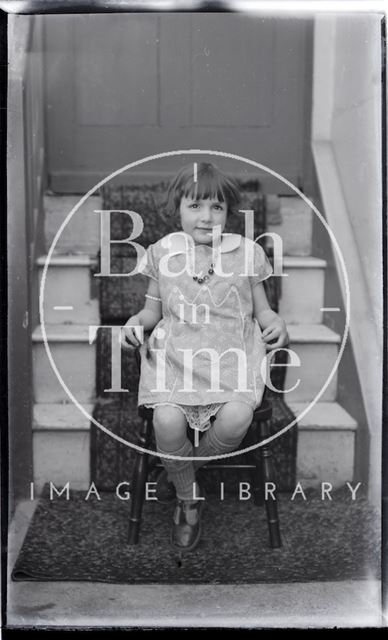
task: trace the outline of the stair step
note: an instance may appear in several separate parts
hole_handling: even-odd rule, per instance
[[[308,256],[311,254],[312,242],[312,223],[314,214],[311,208],[298,196],[291,196],[289,197],[280,197],[280,209],[282,221],[281,224],[274,225],[268,224],[267,231],[278,234],[283,239],[283,254],[293,256]]]
[[[283,259],[283,263],[286,270],[291,269],[325,269],[327,265],[326,259],[325,260],[311,256],[293,256],[285,255]]]
[[[341,405],[336,402],[317,402],[298,423],[299,431],[305,430],[346,431],[355,431],[358,425],[356,421]],[[300,415],[308,406],[309,402],[287,402],[296,416]]]
[[[308,256],[304,257],[290,256],[283,257],[283,270],[285,275],[281,278],[281,296],[279,302],[279,312],[287,323],[317,324],[322,322],[323,311],[321,310],[324,305],[324,284],[326,261],[316,258]]]
[[[59,487],[69,481],[74,488],[87,488],[89,481],[89,433],[90,422],[74,405],[38,404],[34,406],[34,431],[33,435],[34,453],[34,480],[39,491],[45,483],[51,481]],[[318,403],[303,417],[298,425],[297,479],[304,488],[319,486],[321,482],[330,482],[335,488],[353,480],[356,421],[337,403],[324,402]],[[290,407],[297,416],[305,409],[308,403],[290,403]],[[92,411],[93,405],[84,405],[88,412]]]
[[[96,194],[86,200],[72,217],[61,233],[55,248],[56,253],[63,254],[69,253],[73,254],[79,252],[95,256],[99,250],[100,240],[100,219],[99,214],[94,212],[102,209],[102,198]],[[45,221],[45,232],[46,248],[49,249],[60,227],[69,214],[81,199],[81,195],[61,195],[46,193],[44,197]]]
[[[59,431],[63,432],[72,431],[89,431],[90,427],[90,420],[72,402],[59,404],[41,403],[35,404],[33,410],[33,431]],[[92,415],[94,404],[84,404],[83,407],[88,414]]]
[[[288,324],[288,330],[291,341],[297,344],[311,343],[324,344],[328,343],[331,344],[336,344],[340,343],[341,339],[340,335],[335,332],[325,325],[323,324]]]
[[[33,432],[33,473],[35,488],[38,494],[46,482],[53,482],[58,488],[69,482],[71,488],[82,490],[88,488],[90,481],[90,434],[86,431],[49,431],[44,429]]]
[[[96,363],[96,351],[95,342],[89,345],[89,327],[85,325],[60,325],[46,324],[45,328],[50,350],[56,366],[64,382],[77,400],[82,403],[93,402],[95,395]],[[41,326],[39,325],[32,334],[33,348],[33,366],[34,400],[39,403],[59,403],[63,401],[69,401],[69,397],[57,378],[48,358],[44,344]]]
[[[290,347],[299,356],[301,363],[300,367],[287,367],[285,390],[293,387],[300,378],[300,384],[292,391],[285,394],[286,401],[310,401],[315,397],[326,381],[337,356],[340,336],[324,325],[306,325],[289,325]],[[95,384],[95,341],[89,345],[89,327],[85,325],[60,325],[46,324],[47,339],[56,365],[66,384],[70,383],[75,397],[81,402],[93,401]],[[33,333],[32,338],[34,344],[33,355],[35,401],[40,402],[60,402],[69,398],[57,379],[48,359],[44,346],[41,326],[39,325]],[[337,375],[336,372],[321,399],[329,401],[336,399],[336,389]]]
[[[297,472],[297,480],[301,482],[303,487],[317,487],[322,482],[330,482],[334,488],[353,481],[354,475],[354,460],[357,423],[337,402],[317,402],[298,423]],[[297,416],[307,407],[309,403],[289,402],[289,406]]]
[[[85,342],[89,345],[89,325],[79,324],[76,323],[72,324],[65,324],[61,325],[46,323],[45,328],[48,341],[68,343],[75,342]],[[39,343],[43,342],[43,334],[41,325],[38,325],[32,333],[32,341],[35,343]]]
[[[313,324],[295,325],[289,324],[288,329],[290,340],[290,347],[300,358],[300,367],[287,367],[285,389],[291,389],[300,378],[299,385],[292,391],[285,394],[285,398],[288,404],[294,401],[310,401],[314,399],[325,383],[332,370],[338,354],[339,335],[324,325],[320,324]],[[336,399],[337,387],[337,373],[336,371],[321,398],[322,401],[332,401]]]
[[[68,322],[73,322],[89,324],[97,324],[99,316],[98,284],[94,282],[91,270],[96,264],[96,260],[87,255],[58,255],[54,254],[51,258],[46,274],[44,293],[44,310],[46,323],[60,324]],[[39,272],[39,284],[41,283],[42,275],[47,256],[40,256],[37,261]]]
[[[65,255],[53,253],[50,259],[49,267],[74,267],[78,266],[83,267],[91,267],[97,265],[98,262],[97,259],[92,256],[85,254],[67,254]],[[45,263],[46,263],[47,255],[43,255],[37,259],[37,263],[39,267],[44,267]]]
[[[55,404],[41,403],[35,404],[33,410],[33,436],[34,478],[35,488],[38,494],[46,482],[53,482],[58,489],[69,481],[72,488],[77,489],[85,489],[89,487],[90,473],[90,421],[71,401],[67,403]],[[91,416],[94,404],[82,404],[86,412]]]
[[[279,234],[283,240],[283,251],[285,255],[298,256],[307,256],[311,254],[313,210],[298,196],[281,196],[279,200],[280,211],[282,220],[281,224],[268,225],[267,231]],[[56,245],[56,252],[62,254],[80,252],[95,256],[100,248],[100,223],[99,214],[94,212],[102,209],[102,198],[96,194],[88,198],[76,212],[63,230]],[[46,193],[44,197],[45,219],[45,236],[47,249],[49,248],[63,222],[80,200],[81,195],[62,195]]]

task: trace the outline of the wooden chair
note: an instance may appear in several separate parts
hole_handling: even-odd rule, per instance
[[[140,212],[145,223],[142,235],[142,242],[145,247],[175,229],[175,221],[162,215],[160,203],[165,196],[167,184],[162,182],[157,184],[104,186],[102,193],[105,208],[120,212],[124,210]],[[103,278],[100,287],[100,314],[103,322],[122,324],[139,308],[144,298],[146,279],[141,274],[131,278]],[[273,482],[275,478],[271,446],[263,446],[244,456],[244,464],[233,463],[234,458],[212,461],[201,469],[245,468],[251,473],[254,499],[257,504],[263,504],[265,482]],[[149,474],[158,463],[157,456],[136,452],[133,462],[132,497],[129,531],[129,544],[137,544],[139,536],[145,486]],[[283,397],[276,398],[266,390],[261,407],[256,410],[252,424],[247,434],[247,445],[263,440],[273,433],[273,429],[278,421],[279,405],[285,406]],[[267,204],[258,179],[240,183],[242,198],[241,209],[254,210],[254,237],[259,237],[267,228]],[[271,546],[275,548],[281,546],[276,500],[269,499],[265,501]],[[129,271],[135,258],[129,245],[120,244],[112,248],[112,262],[116,265],[118,273]],[[138,444],[148,449],[152,438],[152,410],[140,408],[141,426],[138,435]],[[131,230],[128,216],[112,215],[112,238],[127,238]],[[280,293],[280,278],[270,278],[264,282],[271,308],[277,312]],[[228,218],[226,231],[244,234],[243,219],[238,213],[231,213]],[[282,368],[273,371],[278,380],[274,387],[282,389]],[[107,387],[102,377],[98,386],[102,391]],[[271,260],[271,248],[267,252]]]
[[[277,501],[270,497],[265,500],[265,484],[275,482],[271,445],[265,445],[245,454],[248,463],[242,464],[224,463],[220,461],[212,461],[201,468],[205,470],[209,468],[222,469],[229,468],[250,469],[253,482],[253,494],[255,503],[260,506],[265,501],[270,544],[271,548],[278,548],[282,545],[281,540],[277,505]],[[146,482],[150,471],[156,464],[156,457],[154,457],[150,465],[149,454],[137,451],[135,459],[131,490],[131,507],[129,523],[128,541],[130,545],[136,545],[139,541]],[[270,402],[264,398],[262,404],[254,413],[253,421],[243,442],[247,446],[270,437],[270,423],[272,415],[272,408]],[[140,407],[139,414],[142,419],[142,427],[138,440],[138,445],[145,449],[149,449],[153,427],[153,410]]]

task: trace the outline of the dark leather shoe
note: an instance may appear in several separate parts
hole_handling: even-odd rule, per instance
[[[174,484],[168,480],[167,472],[163,469],[159,475],[156,482],[156,491],[155,495],[158,501],[163,504],[169,504],[176,499],[176,492]]]
[[[203,501],[190,502],[178,500],[173,519],[173,526],[171,536],[171,541],[174,547],[182,551],[189,551],[194,549],[200,541],[202,530],[201,518],[203,507]]]

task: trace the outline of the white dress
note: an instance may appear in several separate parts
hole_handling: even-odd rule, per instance
[[[148,248],[138,268],[142,273],[158,281],[160,295],[162,302],[162,318],[140,349],[141,359],[138,404],[151,407],[166,404],[177,406],[183,411],[191,427],[202,431],[210,426],[210,420],[224,403],[232,400],[245,402],[254,409],[260,405],[265,385],[261,364],[266,352],[259,324],[253,316],[253,286],[272,275],[272,268],[261,246],[237,234],[223,234],[215,270],[204,283],[193,279],[193,272],[207,274],[214,257],[211,245],[193,245],[191,237],[182,232],[167,235]],[[189,259],[194,249],[195,269]],[[246,263],[247,255],[251,255],[253,261]]]

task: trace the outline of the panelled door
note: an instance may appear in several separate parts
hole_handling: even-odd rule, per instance
[[[82,192],[115,169],[146,156],[177,149],[211,149],[244,156],[270,167],[296,184],[305,186],[308,172],[311,83],[309,75],[312,22],[307,19],[291,19],[235,14],[150,14],[105,14],[46,16],[46,108],[51,189],[60,192]],[[163,171],[176,168],[176,158],[163,163]],[[160,162],[154,169],[161,170]]]

